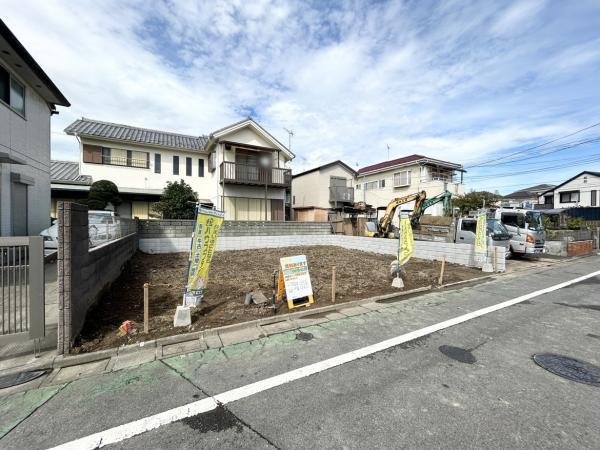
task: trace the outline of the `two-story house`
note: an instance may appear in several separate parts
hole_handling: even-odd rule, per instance
[[[0,22],[0,235],[5,236],[35,235],[48,226],[50,221],[50,156],[51,116],[57,113],[56,105],[68,107],[70,103],[1,19]]]
[[[287,189],[291,186],[291,171],[285,166],[295,157],[288,149],[251,118],[246,119],[206,135],[192,136],[82,118],[67,127],[65,132],[78,138],[80,150],[79,172],[76,177],[85,177],[86,184],[80,183],[69,189],[64,188],[69,184],[54,180],[53,185],[62,184],[61,196],[69,197],[74,191],[89,190],[89,182],[105,179],[116,183],[123,201],[117,210],[122,217],[153,217],[152,204],[158,200],[167,182],[183,180],[193,188],[202,204],[209,205],[225,211],[227,220],[284,220],[284,207]]]
[[[595,207],[600,206],[600,172],[588,171],[584,171],[558,185],[539,194],[539,201],[538,208],[550,209],[557,208],[586,207]]]
[[[429,198],[433,197],[447,190],[453,195],[464,195],[463,174],[465,170],[461,164],[453,163],[439,160],[420,155],[412,155],[371,165],[359,169],[355,185],[355,200],[364,202],[378,208],[386,207],[391,200],[424,190]],[[440,203],[429,208],[425,213],[438,216],[443,214],[443,205]],[[401,206],[401,210],[412,211],[415,202],[410,202]]]
[[[354,203],[354,182],[357,172],[342,161],[339,160],[293,175],[292,180],[292,206],[294,213],[294,220],[315,222],[327,221],[329,212]]]

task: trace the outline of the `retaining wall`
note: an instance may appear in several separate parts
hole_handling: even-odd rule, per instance
[[[296,235],[294,236],[280,236],[220,237],[217,242],[217,251],[254,249],[252,248],[274,248],[290,246],[331,245],[383,254],[396,255],[397,251],[398,241],[394,239],[389,239],[333,235]],[[474,245],[423,241],[414,241],[414,257],[429,260],[441,260],[443,256],[449,262],[471,267],[481,267],[482,263],[475,261]],[[139,240],[139,247],[141,251],[148,253],[168,253],[189,252],[191,238],[148,238]],[[505,257],[504,248],[499,247],[496,254],[498,271],[505,271]],[[488,262],[494,264],[493,258],[493,248],[489,248]]]
[[[289,221],[285,222],[271,221],[224,221],[219,235],[223,237],[236,236],[269,236],[292,235],[327,235],[332,233],[331,226],[329,223],[301,222]],[[139,220],[138,233],[141,239],[166,237],[173,238],[181,237],[186,238],[190,237],[193,231],[194,225],[194,220],[163,220]]]
[[[120,274],[124,265],[133,255],[138,247],[137,235],[133,233],[115,240],[89,249],[88,208],[80,204],[65,202],[58,202],[58,285],[59,291],[58,354],[68,353],[75,338],[83,327],[87,312],[98,299],[101,294]]]
[[[567,247],[567,252],[568,256],[582,256],[589,255],[593,253],[593,240],[583,240],[581,241],[572,241],[568,242]]]

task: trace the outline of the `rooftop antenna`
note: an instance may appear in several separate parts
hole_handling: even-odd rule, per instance
[[[288,150],[292,151],[291,150],[291,142],[292,138],[294,135],[294,131],[285,127],[282,128],[288,133]]]
[[[386,144],[387,148],[387,159],[390,160],[390,148],[389,144]]]

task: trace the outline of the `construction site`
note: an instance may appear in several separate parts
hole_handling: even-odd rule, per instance
[[[173,315],[177,306],[181,304],[188,255],[183,253],[152,255],[137,252],[122,274],[90,312],[73,352],[87,352],[150,340],[169,335],[203,330],[296,311],[300,308],[289,309],[286,302],[276,302],[276,309],[272,309],[273,285],[273,272],[278,266],[280,257],[302,254],[307,257],[315,302],[308,307],[317,311],[320,306],[332,305],[332,270],[336,271],[335,290],[335,303],[342,303],[387,294],[397,293],[398,289],[391,287],[390,263],[394,260],[393,256],[342,248],[337,246],[305,246],[216,252],[212,261],[208,289],[201,305],[193,310],[191,327],[173,328]],[[437,285],[440,279],[441,262],[412,259],[406,264],[405,290]],[[449,283],[472,279],[483,275],[479,269],[446,263],[443,283]],[[142,333],[143,313],[143,283],[149,283],[149,333]],[[245,305],[245,296],[252,292],[260,292],[265,298],[265,303]],[[124,320],[134,321],[136,333],[123,335],[118,329]]]

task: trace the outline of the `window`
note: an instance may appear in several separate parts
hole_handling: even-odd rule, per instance
[[[592,190],[591,193],[591,206],[597,206],[597,192],[596,190]]]
[[[394,173],[394,187],[396,187],[407,186],[411,184],[411,171],[404,171],[400,172]]]
[[[379,188],[381,189],[385,188],[385,179],[383,179],[379,181]]]
[[[179,175],[179,157],[177,156],[173,156],[173,175]]]
[[[553,200],[554,196],[552,195],[548,195],[544,197],[544,204],[547,205],[551,205],[553,204]]]
[[[461,230],[465,231],[469,231],[475,233],[476,233],[476,226],[477,224],[475,220],[465,220],[463,219],[461,223]]]
[[[154,163],[154,172],[158,174],[162,173],[161,172],[161,154],[155,154]]]
[[[13,110],[21,115],[25,114],[25,86],[10,76],[9,72],[0,67],[0,99],[11,107]]]
[[[378,181],[374,181],[370,182],[365,182],[364,185],[364,189],[367,190],[373,190],[378,188]]]
[[[360,190],[361,188],[361,184],[356,184],[356,190]]]
[[[568,192],[561,192],[560,195],[560,203],[564,203],[579,202],[580,200],[580,195],[579,191],[570,191]]]
[[[296,202],[295,201],[295,194],[292,198],[292,203],[294,206]]]
[[[523,214],[513,213],[501,213],[501,222],[505,225],[523,228],[525,227],[525,218]]]
[[[190,157],[186,157],[186,176],[192,176],[192,158]]]
[[[198,176],[200,177],[204,177],[204,159],[200,158],[198,161]]]
[[[102,154],[102,163],[105,164],[111,164],[111,149],[109,148],[103,147],[101,148]]]

